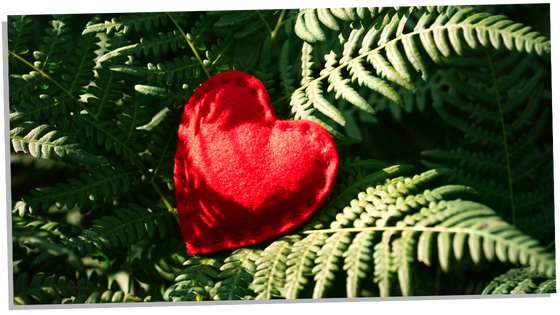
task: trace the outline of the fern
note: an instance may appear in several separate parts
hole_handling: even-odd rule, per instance
[[[249,285],[253,281],[257,268],[256,264],[260,252],[249,249],[239,249],[230,254],[224,261],[224,265],[220,268],[221,272],[216,276],[222,280],[215,285],[216,293],[213,300],[232,300],[245,299],[253,296]]]
[[[207,287],[213,288],[215,285],[215,281],[211,278],[216,278],[219,274],[219,270],[224,264],[215,258],[207,257],[198,257],[194,256],[185,262],[188,267],[182,271],[180,275],[175,279],[175,283],[168,290],[165,294],[165,300],[182,301],[190,301],[199,300],[204,298],[208,298],[208,292]]]
[[[298,240],[296,236],[293,238],[282,238],[268,246],[262,253],[260,258],[256,261],[257,267],[257,271],[253,280],[254,290],[257,294],[256,299],[270,299],[274,296],[280,296],[283,285],[282,279],[284,278],[287,267],[287,255],[290,251],[290,247]]]
[[[9,16],[7,26],[12,213],[13,301],[14,305],[321,298],[482,294],[554,293],[556,288],[552,146],[549,21],[531,5],[517,6],[435,6],[295,9],[26,16]],[[341,159],[334,189],[317,214],[297,230],[260,245],[193,257],[187,253],[178,223],[173,175],[177,133],[183,108],[196,88],[211,76],[235,68],[257,77],[265,85],[279,119],[305,119],[321,124],[336,140]],[[531,21],[531,27],[506,18],[506,14]]]

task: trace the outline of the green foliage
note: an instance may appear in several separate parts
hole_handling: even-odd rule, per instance
[[[507,6],[438,6],[138,13],[115,15],[8,16],[10,146],[12,162],[12,232],[14,304],[47,304],[170,301],[234,300],[482,294],[556,293],[551,120],[550,21],[541,17],[543,7]],[[335,188],[318,213],[299,230],[258,246],[196,256],[187,254],[178,224],[174,194],[174,157],[182,108],[196,88],[212,75],[234,69],[252,74],[264,83],[280,119],[307,119],[321,124],[338,141],[341,163]],[[532,28],[512,20],[539,16]],[[512,13],[512,19],[497,13],[502,10]]]

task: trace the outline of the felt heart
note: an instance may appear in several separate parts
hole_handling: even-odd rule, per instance
[[[178,133],[178,143],[175,160],[175,185],[179,219],[188,252],[192,255],[246,246],[272,240],[299,228],[318,211],[332,190],[335,183],[339,165],[338,151],[332,136],[319,124],[304,120],[285,121],[277,118],[265,87],[254,77],[240,71],[229,71],[212,77],[198,87],[185,107]]]

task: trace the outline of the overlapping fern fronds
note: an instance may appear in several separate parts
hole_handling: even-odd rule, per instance
[[[323,96],[323,82],[328,80],[327,92],[335,91],[335,99],[342,98],[368,113],[375,113],[374,109],[368,103],[357,91],[359,87],[365,87],[382,95],[404,108],[405,105],[401,95],[391,86],[399,86],[419,96],[422,94],[414,79],[418,72],[424,81],[428,81],[434,67],[444,65],[444,58],[466,55],[466,49],[474,49],[484,47],[529,53],[534,51],[539,55],[550,54],[550,41],[520,24],[516,24],[502,16],[496,16],[486,13],[475,13],[472,7],[452,7],[441,11],[433,7],[421,8],[409,8],[376,8],[312,9],[300,10],[295,23],[296,34],[305,41],[302,50],[302,75],[301,87],[297,88],[292,97],[292,106],[301,107],[309,100],[313,106],[325,115],[341,125],[345,125],[345,118],[336,107]],[[320,24],[334,30],[340,30],[338,20],[351,22],[341,30],[339,38],[334,41],[329,53],[324,56],[326,62],[318,77],[312,76],[314,43],[326,40]],[[375,75],[365,68],[366,62],[375,69]],[[413,29],[406,29],[410,22],[415,23]],[[344,77],[342,70],[347,70],[350,76]],[[300,95],[299,91],[305,91],[305,97]]]
[[[469,6],[414,7],[397,7],[133,13],[110,16],[8,16],[10,147],[12,158],[12,246],[14,262],[14,304],[280,299],[484,293],[555,293],[551,122],[549,76],[550,41],[529,27]],[[233,69],[242,70],[262,80],[280,119],[307,119],[321,124],[337,139],[342,160],[334,191],[317,214],[299,230],[266,244],[194,257],[187,254],[177,221],[173,177],[175,149],[182,108],[196,88],[212,75]],[[466,284],[471,278],[481,290],[450,290],[451,283]],[[429,168],[411,173],[412,163],[418,167],[420,147],[425,150],[422,161]],[[117,274],[127,279],[123,287],[114,279]],[[421,147],[400,142],[408,137]]]

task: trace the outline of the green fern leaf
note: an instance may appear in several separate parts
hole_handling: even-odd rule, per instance
[[[258,18],[258,15],[256,11],[248,10],[243,11],[229,11],[224,14],[220,15],[219,20],[212,26],[219,28],[232,27],[239,28],[245,26],[254,20]]]
[[[69,142],[70,138],[67,136],[61,136],[59,132],[47,125],[39,125],[34,122],[25,122],[14,127],[10,132],[11,146],[16,153],[21,152],[28,153],[38,159],[50,159],[56,156],[63,158],[67,157],[73,159],[90,164],[99,164],[107,162],[105,158],[91,154],[84,150],[78,148],[80,144]]]
[[[171,214],[158,208],[148,210],[140,206],[133,204],[127,204],[128,208],[122,208],[115,210],[115,214],[119,217],[105,216],[98,220],[93,221],[96,226],[88,230],[84,230],[78,238],[71,238],[63,242],[68,246],[76,249],[82,254],[90,253],[94,250],[94,246],[101,250],[119,248],[135,241],[139,241],[145,237],[154,238],[156,230],[159,230],[160,238],[165,238],[165,236],[172,235],[176,225],[175,221],[171,218]]]
[[[56,19],[49,21],[50,28],[44,29],[47,36],[43,37],[43,44],[39,46],[41,50],[39,51],[34,51],[33,54],[36,60],[34,64],[38,69],[47,73],[52,73],[56,71],[60,68],[59,64],[62,60],[61,55],[65,54],[65,49],[61,47],[69,41],[69,31],[67,23],[63,20],[67,19],[63,17],[60,21]]]
[[[258,294],[255,299],[270,299],[274,296],[280,296],[284,286],[284,280],[287,267],[286,263],[288,259],[288,256],[294,243],[301,239],[297,236],[293,236],[291,237],[283,237],[266,247],[256,262],[257,266],[257,271],[253,280],[254,291]]]
[[[332,119],[339,124],[343,126],[345,125],[346,121],[344,117],[340,111],[333,105],[324,98],[322,94],[322,82],[315,79],[308,87],[305,92],[308,98],[316,109],[317,109],[328,117]]]
[[[392,256],[393,261],[396,265],[398,279],[402,295],[405,296],[413,296],[412,285],[413,280],[412,276],[412,272],[410,264],[415,260],[414,249],[416,244],[416,240],[414,237],[416,233],[411,231],[403,231],[401,237],[395,240],[392,244],[393,251]]]
[[[278,62],[279,77],[280,77],[281,96],[288,95],[292,93],[296,88],[292,85],[295,81],[292,75],[292,71],[293,67],[290,63],[290,43],[288,38],[284,43],[281,50],[280,55]]]
[[[217,40],[217,44],[211,46],[211,50],[206,50],[206,58],[203,62],[204,66],[210,74],[214,74],[229,70],[229,66],[228,63],[230,58],[228,54],[227,55],[228,50],[232,49],[236,41],[232,35],[228,35],[223,41],[221,38]]]
[[[322,24],[333,30],[338,31],[340,28],[338,23],[334,17],[329,9],[323,8],[316,8],[318,20],[319,19],[320,20]]]
[[[394,102],[400,106],[404,108],[405,106],[404,102],[401,96],[389,85],[384,81],[371,75],[371,73],[365,69],[362,63],[364,61],[361,59],[353,59],[349,65],[349,72],[352,77],[352,81],[357,80],[360,86],[366,86],[370,89],[375,91],[381,94]]]
[[[163,120],[158,124],[150,127],[151,129],[151,141],[146,145],[148,152],[144,153],[142,157],[149,169],[152,169],[152,178],[160,177],[165,182],[173,181],[174,159],[177,143],[177,132],[180,121],[180,116],[175,113],[167,110],[164,114]]]
[[[182,269],[182,265],[188,255],[183,241],[178,239],[174,239],[169,242],[166,242],[162,244],[155,244],[148,249],[142,251],[139,257],[135,257],[131,263],[132,273],[135,279],[148,284],[163,278],[168,281],[172,281],[177,276],[176,271]],[[132,239],[130,243],[134,243]]]
[[[185,262],[184,265],[187,266],[175,280],[173,285],[167,289],[164,295],[164,299],[168,301],[195,301],[204,299],[209,297],[206,287],[214,287],[215,281],[219,274],[219,270],[223,265],[223,263],[217,259],[209,256],[194,256]]]
[[[29,28],[35,22],[31,19],[28,19],[25,15],[21,15],[15,16],[9,15],[8,18],[9,19],[8,26],[8,50],[13,52],[19,55],[24,55],[30,51],[26,45],[29,41],[29,38],[33,31]],[[15,67],[19,67],[20,62],[15,58],[11,55],[8,55],[8,59],[10,64]]]
[[[294,28],[294,30],[297,36],[306,42],[311,43],[315,43],[318,39],[307,29],[306,20],[303,14],[300,13],[297,17],[296,22]]]
[[[290,253],[286,262],[287,268],[285,273],[286,275],[286,281],[285,286],[286,290],[285,297],[288,299],[296,299],[299,293],[309,281],[307,277],[312,274],[312,267],[317,256],[317,253],[324,244],[327,237],[326,234],[317,233],[309,235],[303,239],[294,243]]]
[[[255,76],[260,80],[267,90],[269,94],[272,94],[274,91],[273,85],[274,87],[275,82],[273,74],[269,71],[270,64],[271,42],[270,37],[266,37],[262,44],[262,48],[260,56],[260,60],[258,65],[258,69],[255,73]]]
[[[345,206],[345,202],[350,200],[359,193],[361,189],[365,189],[372,184],[386,179],[391,176],[399,173],[410,168],[412,166],[404,165],[395,165],[369,175],[363,177],[360,172],[355,179],[352,177],[348,177],[348,182],[344,185],[339,185],[332,194],[330,200],[316,216],[313,220],[304,227],[304,229],[319,229],[323,227],[324,222],[331,222],[332,217],[334,217],[337,209],[341,209]]]
[[[135,44],[118,48],[111,51],[100,57],[99,56],[98,62],[104,62],[110,59],[121,56],[132,55],[134,54],[138,56],[142,55],[147,56],[151,54],[155,55],[159,55],[160,51],[165,53],[170,50],[173,52],[177,52],[179,48],[184,48],[185,44],[185,40],[181,33],[177,31],[165,33],[160,33],[156,36],[152,36],[148,39],[144,39],[140,44]]]
[[[330,84],[327,91],[335,90],[336,94],[335,98],[337,99],[341,96],[348,101],[364,111],[371,114],[375,114],[375,110],[351,87],[347,84],[351,79],[343,79],[340,69],[333,67],[336,62],[336,55],[332,52],[324,57],[327,63],[323,71],[332,73],[329,77],[329,82]]]
[[[94,52],[100,48],[98,44],[101,40],[92,34],[92,35],[83,36],[79,38],[78,43],[79,48],[74,50],[72,55],[64,66],[65,73],[62,77],[65,86],[70,92],[78,94],[85,92],[85,86],[89,85],[94,78],[94,68],[97,64],[92,60],[98,56]]]
[[[169,86],[173,84],[177,81],[183,81],[198,77],[200,73],[200,65],[196,59],[197,58],[184,56],[180,59],[176,58],[172,61],[168,61],[155,65],[148,63],[147,67],[141,67],[125,65],[117,65],[109,66],[108,69],[137,76],[147,77],[147,81],[154,81],[157,83],[164,83]]]
[[[372,51],[372,53],[368,54],[367,59],[368,62],[373,65],[376,70],[378,75],[405,88],[413,93],[418,96],[421,96],[420,90],[411,82],[402,77],[381,54],[377,51]]]
[[[242,29],[234,33],[233,37],[237,40],[245,39],[253,36],[257,34],[266,27],[263,20],[259,19],[250,23],[249,25]]]
[[[206,45],[203,43],[210,40],[210,36],[212,33],[212,27],[216,21],[217,21],[218,17],[207,14],[201,14],[198,21],[195,22],[195,27],[191,28],[191,32],[187,34],[187,37],[196,49],[203,51],[206,50]]]
[[[212,298],[215,300],[241,300],[253,295],[252,291],[249,286],[257,275],[257,265],[260,252],[245,248],[236,250],[226,258],[225,257],[224,263],[220,268],[220,272],[216,278],[224,279],[216,284],[216,295]]]
[[[393,232],[387,231],[383,233],[382,240],[374,246],[373,258],[375,267],[374,272],[374,282],[378,284],[380,292],[380,297],[385,297],[390,296],[391,290],[391,281],[394,276],[395,268],[393,264],[393,259],[391,255],[390,245],[389,242]]]
[[[347,13],[346,8],[330,8],[330,10],[334,16],[344,21],[350,21],[352,20],[348,15],[348,11]]]
[[[83,277],[76,283],[69,279],[68,280],[63,276],[59,277],[55,276],[48,276],[41,272],[39,272],[30,279],[29,273],[23,273],[14,280],[14,301],[23,304],[61,303],[63,298],[69,298],[81,295],[89,295],[95,292],[103,292],[108,290],[95,281],[89,281]],[[95,271],[89,278],[94,278]]]
[[[118,19],[116,18],[111,21],[106,21],[103,23],[88,25],[81,35],[92,33],[103,32],[110,34],[113,30],[118,31],[122,29],[123,34],[126,34],[134,28],[138,32],[144,27],[146,31],[150,31],[154,25],[156,28],[161,23],[165,24],[168,16],[165,12],[157,12],[153,13],[132,13],[128,15],[122,16]]]
[[[312,10],[307,12],[303,15],[304,18],[305,26],[309,33],[314,37],[316,41],[325,41],[326,37],[320,26],[316,10]]]
[[[334,273],[340,269],[339,264],[340,257],[347,248],[351,240],[350,241],[349,233],[344,233],[340,232],[332,235],[325,240],[325,243],[318,252],[315,261],[315,267],[311,270],[314,275],[314,280],[316,281],[313,293],[313,298],[321,298],[325,296],[327,289],[332,286],[332,282],[334,278]]]
[[[373,259],[373,242],[374,233],[369,231],[365,231],[357,234],[352,241],[352,242],[347,251],[346,250],[343,254],[345,264],[343,268],[347,273],[346,289],[348,297],[359,297],[359,281],[367,276],[368,273],[371,269],[370,265]]]

